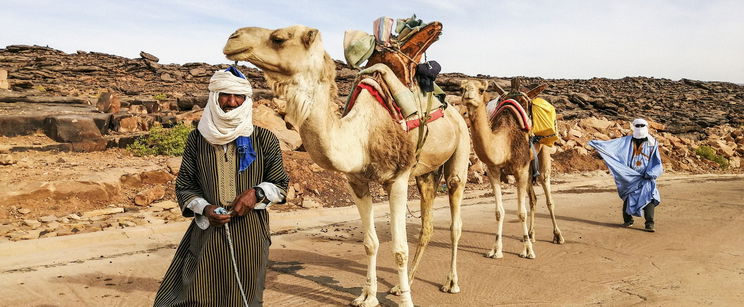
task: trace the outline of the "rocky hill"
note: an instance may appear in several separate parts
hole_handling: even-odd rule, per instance
[[[156,122],[167,128],[181,122],[190,125],[198,121],[207,98],[207,84],[212,72],[228,66],[201,63],[161,64],[156,56],[143,52],[135,59],[100,53],[80,51],[70,54],[47,47],[14,45],[0,50],[0,204],[0,238],[23,239],[101,229],[131,227],[146,218],[148,224],[181,220],[173,202],[172,181],[180,164],[177,157],[138,158],[122,148],[148,132]],[[621,79],[596,78],[585,80],[521,78],[528,87],[547,82],[549,88],[540,96],[553,103],[559,113],[560,139],[554,148],[554,172],[605,171],[604,164],[586,143],[590,140],[615,138],[629,133],[628,121],[637,116],[651,120],[651,131],[660,141],[665,170],[680,172],[741,172],[744,153],[744,87],[733,83],[630,77]],[[280,139],[286,166],[292,180],[289,203],[280,210],[351,204],[340,175],[324,170],[313,163],[303,149],[298,133],[288,128],[283,119],[284,102],[273,95],[258,70],[240,65],[254,87],[254,122],[273,131]],[[510,79],[482,75],[474,76],[453,73],[441,75],[437,81],[447,93],[447,101],[459,108],[461,79],[471,78],[487,79],[507,88]],[[357,72],[337,61],[337,82],[341,95],[348,93]],[[468,180],[474,184],[483,183],[484,170],[473,155]],[[372,193],[378,201],[385,196],[378,186]]]

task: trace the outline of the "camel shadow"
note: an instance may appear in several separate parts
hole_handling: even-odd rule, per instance
[[[280,274],[284,274],[310,281],[329,289],[350,294],[349,297],[337,294],[323,293],[301,286],[284,284],[275,282],[276,276],[267,278],[266,287],[282,293],[298,296],[325,304],[333,301],[344,304],[361,294],[362,287],[345,287],[332,276],[332,272],[339,270],[363,277],[366,275],[368,265],[345,259],[307,251],[290,249],[272,249],[270,253],[269,270]],[[379,291],[379,288],[393,288],[391,283],[378,279],[378,285],[383,286],[378,288],[377,297],[381,305],[393,306],[398,305],[391,299],[391,295],[385,291]],[[303,270],[308,266],[325,267],[329,275],[316,275],[304,273]],[[377,266],[377,270],[397,275],[397,271],[390,268]],[[435,284],[429,281],[420,280],[420,281]]]

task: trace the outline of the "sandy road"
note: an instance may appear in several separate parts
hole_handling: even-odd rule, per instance
[[[484,258],[494,239],[494,209],[492,197],[481,197],[486,191],[467,192],[463,208],[463,233],[460,243],[458,266],[462,293],[454,295],[437,290],[447,274],[449,262],[449,214],[444,197],[437,198],[435,217],[435,234],[419,269],[412,290],[414,302],[423,306],[558,305],[598,304],[607,305],[744,305],[744,176],[724,175],[685,176],[666,174],[660,182],[663,203],[657,210],[657,233],[640,232],[641,220],[631,229],[620,228],[620,203],[609,176],[590,177],[572,175],[556,178],[554,187],[559,225],[567,241],[564,245],[553,244],[551,223],[542,198],[538,209],[536,260],[527,260],[516,256],[521,248],[519,224],[516,217],[513,189],[507,189],[505,204],[507,210],[503,259]],[[150,306],[163,274],[187,225],[179,223],[0,244],[0,306]],[[307,306],[347,305],[360,291],[366,269],[361,230],[355,207],[299,211],[272,215],[273,243],[270,256],[272,262],[267,281],[266,306],[302,305]],[[394,305],[398,298],[385,293],[397,280],[392,264],[386,203],[376,206],[378,236],[381,243],[378,261],[379,301],[384,305]],[[408,231],[411,253],[414,249],[420,221],[409,217]],[[416,209],[417,200],[410,203]]]

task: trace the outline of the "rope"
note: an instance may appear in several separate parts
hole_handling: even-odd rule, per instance
[[[231,258],[236,279],[238,284],[241,296],[245,307],[249,307],[238,271],[236,261],[233,243],[231,238],[229,226],[226,222],[224,225],[226,232],[225,232],[229,247],[230,253]],[[222,207],[218,207],[215,211],[215,213],[220,214],[229,214],[232,213],[227,211]]]

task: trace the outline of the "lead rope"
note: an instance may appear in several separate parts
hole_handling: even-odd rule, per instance
[[[229,226],[226,222],[224,225],[226,231],[225,233],[227,238],[233,267],[237,283],[239,287],[240,293],[245,307],[249,307],[241,281],[238,272],[235,255],[233,244],[230,233]],[[229,214],[232,212],[228,212],[222,207],[218,207],[220,208],[215,209],[215,213],[222,214]]]

